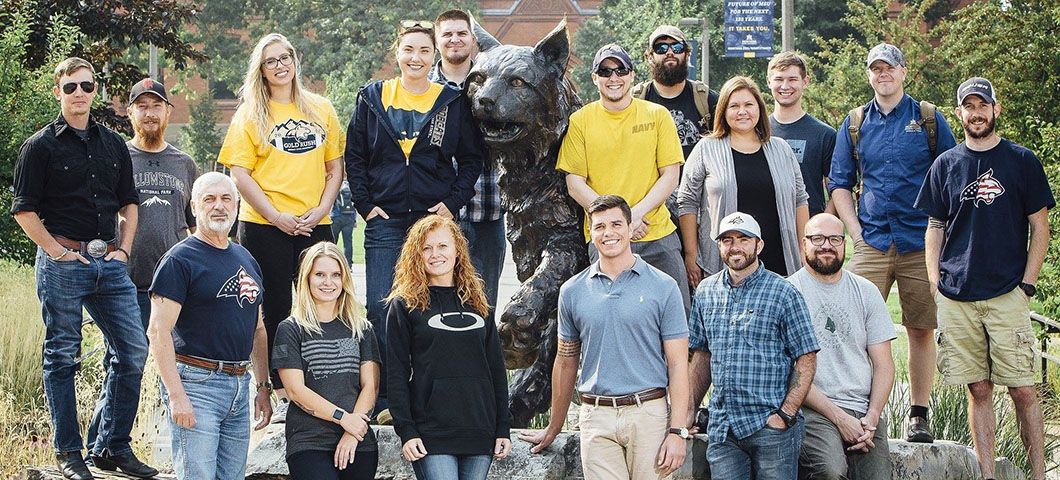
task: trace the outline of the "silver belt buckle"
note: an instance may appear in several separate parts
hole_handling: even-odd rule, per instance
[[[100,258],[104,256],[107,252],[107,242],[100,239],[93,239],[86,244],[85,250],[88,255],[94,258]]]

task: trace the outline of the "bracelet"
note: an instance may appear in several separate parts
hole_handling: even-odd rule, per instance
[[[70,250],[64,248],[63,252],[57,256],[55,257],[50,257],[49,255],[49,259],[53,261],[58,261],[63,258],[68,254]]]
[[[121,247],[117,247],[115,250],[115,251],[119,251],[125,254],[127,260],[129,260],[132,258],[131,257],[128,251]]]

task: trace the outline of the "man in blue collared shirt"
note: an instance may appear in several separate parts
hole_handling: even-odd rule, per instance
[[[955,139],[943,116],[936,111],[937,143],[934,153],[930,149],[918,102],[904,92],[903,83],[907,73],[904,57],[897,47],[883,42],[870,50],[867,60],[867,77],[875,93],[874,99],[864,107],[855,162],[848,129],[851,123],[848,116],[840,126],[833,155],[829,186],[835,207],[855,243],[849,269],[874,283],[886,300],[893,283],[897,280],[902,310],[902,321],[909,338],[909,377],[911,400],[906,440],[916,442],[933,442],[933,437],[927,425],[927,407],[934,375],[936,308],[930,293],[924,254],[927,216],[912,207],[930,166],[938,154],[955,146]],[[852,193],[860,175],[863,185],[856,212]]]
[[[792,284],[764,268],[758,257],[764,245],[758,223],[751,215],[735,212],[721,220],[717,242],[726,268],[702,281],[695,292],[689,325],[689,348],[694,351],[690,366],[689,377],[692,396],[686,420],[690,426],[694,413],[712,382],[715,386],[710,401],[708,460],[713,480],[758,478],[793,480],[797,477],[799,451],[805,430],[800,408],[811,386],[816,367],[816,353],[819,349],[806,303]]]

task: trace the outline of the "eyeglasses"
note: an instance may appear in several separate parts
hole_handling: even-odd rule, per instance
[[[415,28],[417,27],[427,29],[433,29],[434,24],[430,21],[424,20],[402,20],[399,25],[404,29]]]
[[[831,246],[839,246],[845,244],[845,237],[842,235],[833,235],[829,236],[821,235],[806,235],[805,238],[810,240],[811,243],[816,246],[820,246],[824,245],[826,239]]]
[[[271,70],[278,68],[279,65],[288,66],[292,65],[294,58],[291,54],[286,53],[277,58],[270,58],[265,60],[262,64],[266,69]]]
[[[620,76],[625,76],[629,74],[632,70],[622,67],[612,68],[600,67],[596,72],[598,76],[608,78],[617,73]]]
[[[90,81],[84,81],[82,82],[71,82],[63,84],[61,88],[62,88],[63,93],[68,95],[73,94],[76,89],[80,86],[81,90],[85,93],[91,93],[95,90],[95,86],[94,82]]]
[[[683,43],[659,43],[652,46],[654,53],[661,55],[666,54],[667,50],[671,50],[673,54],[678,55],[684,53],[687,49],[687,45]]]

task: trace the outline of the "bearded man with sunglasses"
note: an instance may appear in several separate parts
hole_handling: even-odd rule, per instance
[[[873,283],[842,268],[846,243],[843,222],[830,213],[821,213],[811,218],[806,224],[802,247],[806,266],[787,278],[803,296],[809,310],[816,338],[821,349],[817,355],[817,369],[802,409],[805,420],[805,434],[799,456],[799,477],[815,479],[867,479],[890,478],[891,472],[886,418],[881,415],[893,385],[895,372],[890,343],[897,335],[883,298]]]
[[[11,212],[28,237],[38,246],[35,266],[37,286],[46,332],[43,349],[44,388],[54,431],[53,442],[60,471],[66,479],[93,479],[82,456],[83,443],[79,430],[74,378],[79,362],[83,308],[87,310],[103,334],[111,359],[105,366],[104,392],[97,437],[90,454],[97,469],[120,470],[135,477],[148,478],[159,472],[137,460],[130,447],[130,433],[138,407],[142,374],[147,352],[147,339],[141,323],[135,288],[126,270],[136,229],[139,199],[133,181],[131,158],[124,140],[116,133],[95,122],[89,113],[96,90],[93,66],[81,58],[70,57],[55,68],[53,92],[61,107],[60,116],[25,141],[20,150],[14,173],[14,196]]]
[[[632,207],[632,250],[646,262],[664,272],[682,285],[687,279],[680,243],[670,212],[664,203],[678,185],[681,166],[684,160],[676,128],[668,111],[662,106],[632,97],[631,92],[634,76],[631,58],[618,44],[608,44],[601,48],[594,57],[592,78],[599,92],[599,100],[588,104],[570,116],[569,126],[558,155],[557,169],[565,173],[569,194],[585,209],[601,195],[617,195],[626,199]],[[680,288],[686,314],[690,308],[690,294],[688,289]],[[590,261],[595,262],[599,256],[594,246],[588,244]],[[585,239],[589,241],[588,218],[586,214]]]

